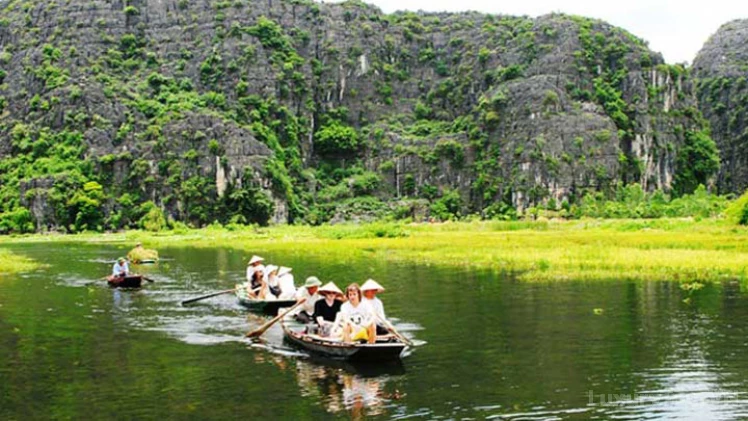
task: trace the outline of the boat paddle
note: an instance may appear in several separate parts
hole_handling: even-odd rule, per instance
[[[245,337],[253,338],[257,337],[263,334],[265,331],[279,320],[284,317],[293,310],[301,305],[306,302],[306,298],[303,298],[297,302],[297,303],[287,310],[277,316],[259,328],[247,333]]]
[[[385,324],[385,327],[391,331],[398,339],[404,343],[409,346],[413,346],[413,342],[408,339],[397,331],[393,325],[388,321],[383,319],[377,315],[377,319]]]
[[[198,297],[185,300],[181,301],[181,305],[183,305],[195,302],[212,297],[236,291],[236,288],[233,289],[225,290],[224,291],[216,292]]]
[[[153,283],[154,281],[154,280],[145,276],[142,276],[142,278],[149,282]]]

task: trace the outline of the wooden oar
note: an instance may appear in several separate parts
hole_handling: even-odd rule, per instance
[[[376,318],[384,324],[386,328],[390,330],[396,337],[404,343],[409,346],[413,346],[413,342],[408,339],[397,331],[393,325],[388,321],[383,319],[377,315]]]
[[[231,289],[213,293],[198,297],[185,300],[181,301],[181,305],[183,305],[191,303],[212,297],[236,291],[236,288],[232,289]]]
[[[264,325],[257,329],[246,334],[246,338],[247,337],[253,338],[262,335],[265,331],[279,320],[298,307],[306,301],[306,297],[301,299],[295,305],[290,308],[277,316]]]
[[[144,279],[149,282],[153,283],[154,281],[154,280],[145,276],[143,276],[141,275],[143,279]]]

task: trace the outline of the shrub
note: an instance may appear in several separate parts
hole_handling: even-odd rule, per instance
[[[344,125],[338,121],[333,121],[319,130],[315,136],[315,147],[316,151],[323,155],[344,155],[354,153],[358,151],[360,144],[358,134],[354,128]]]
[[[435,201],[430,207],[431,215],[441,220],[448,220],[458,218],[460,215],[460,211],[463,205],[462,199],[457,190],[449,190],[444,193],[441,198]]]
[[[728,220],[734,223],[742,225],[748,225],[748,189],[742,195],[731,204],[728,207],[725,212]]]
[[[167,228],[166,218],[162,210],[152,202],[148,201],[141,205],[141,212],[145,214],[138,222],[139,226],[144,229],[149,231],[156,232],[161,231]]]
[[[32,213],[29,210],[23,207],[18,207],[11,211],[0,213],[0,233],[32,233],[35,229]]]

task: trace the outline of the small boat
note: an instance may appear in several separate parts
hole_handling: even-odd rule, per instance
[[[141,275],[128,275],[124,277],[120,277],[110,276],[107,279],[108,284],[110,287],[127,288],[140,288],[142,284],[143,276]]]
[[[135,264],[155,264],[157,261],[157,259],[143,259],[141,260],[136,260],[131,263]]]
[[[349,343],[333,339],[305,333],[306,325],[296,323],[292,318],[287,318],[281,321],[281,325],[284,332],[285,339],[293,345],[321,356],[355,362],[390,361],[399,360],[407,345],[392,335],[379,338],[374,344],[364,343]]]
[[[279,300],[275,299],[267,300],[261,300],[252,298],[247,295],[246,291],[247,290],[238,284],[235,294],[238,300],[239,304],[251,311],[272,315],[277,315],[279,308],[290,307],[296,304],[296,300]]]

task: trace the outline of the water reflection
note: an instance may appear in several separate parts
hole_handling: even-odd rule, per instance
[[[352,419],[364,419],[368,417],[383,416],[403,406],[397,402],[407,396],[396,383],[404,378],[405,370],[401,362],[378,364],[353,364],[349,362],[314,358],[310,359],[298,354],[285,355],[257,353],[253,358],[256,363],[268,362],[283,371],[293,370],[300,391],[300,395],[319,404],[330,414],[338,415],[347,414]]]
[[[349,363],[329,361],[324,365],[313,361],[297,360],[296,365],[296,377],[303,396],[313,397],[319,400],[328,412],[334,414],[344,411],[348,411],[353,419],[362,419],[368,416],[384,415],[387,411],[388,404],[404,397],[404,393],[390,385],[393,375],[401,375],[405,372],[401,363],[389,365],[354,365]]]

